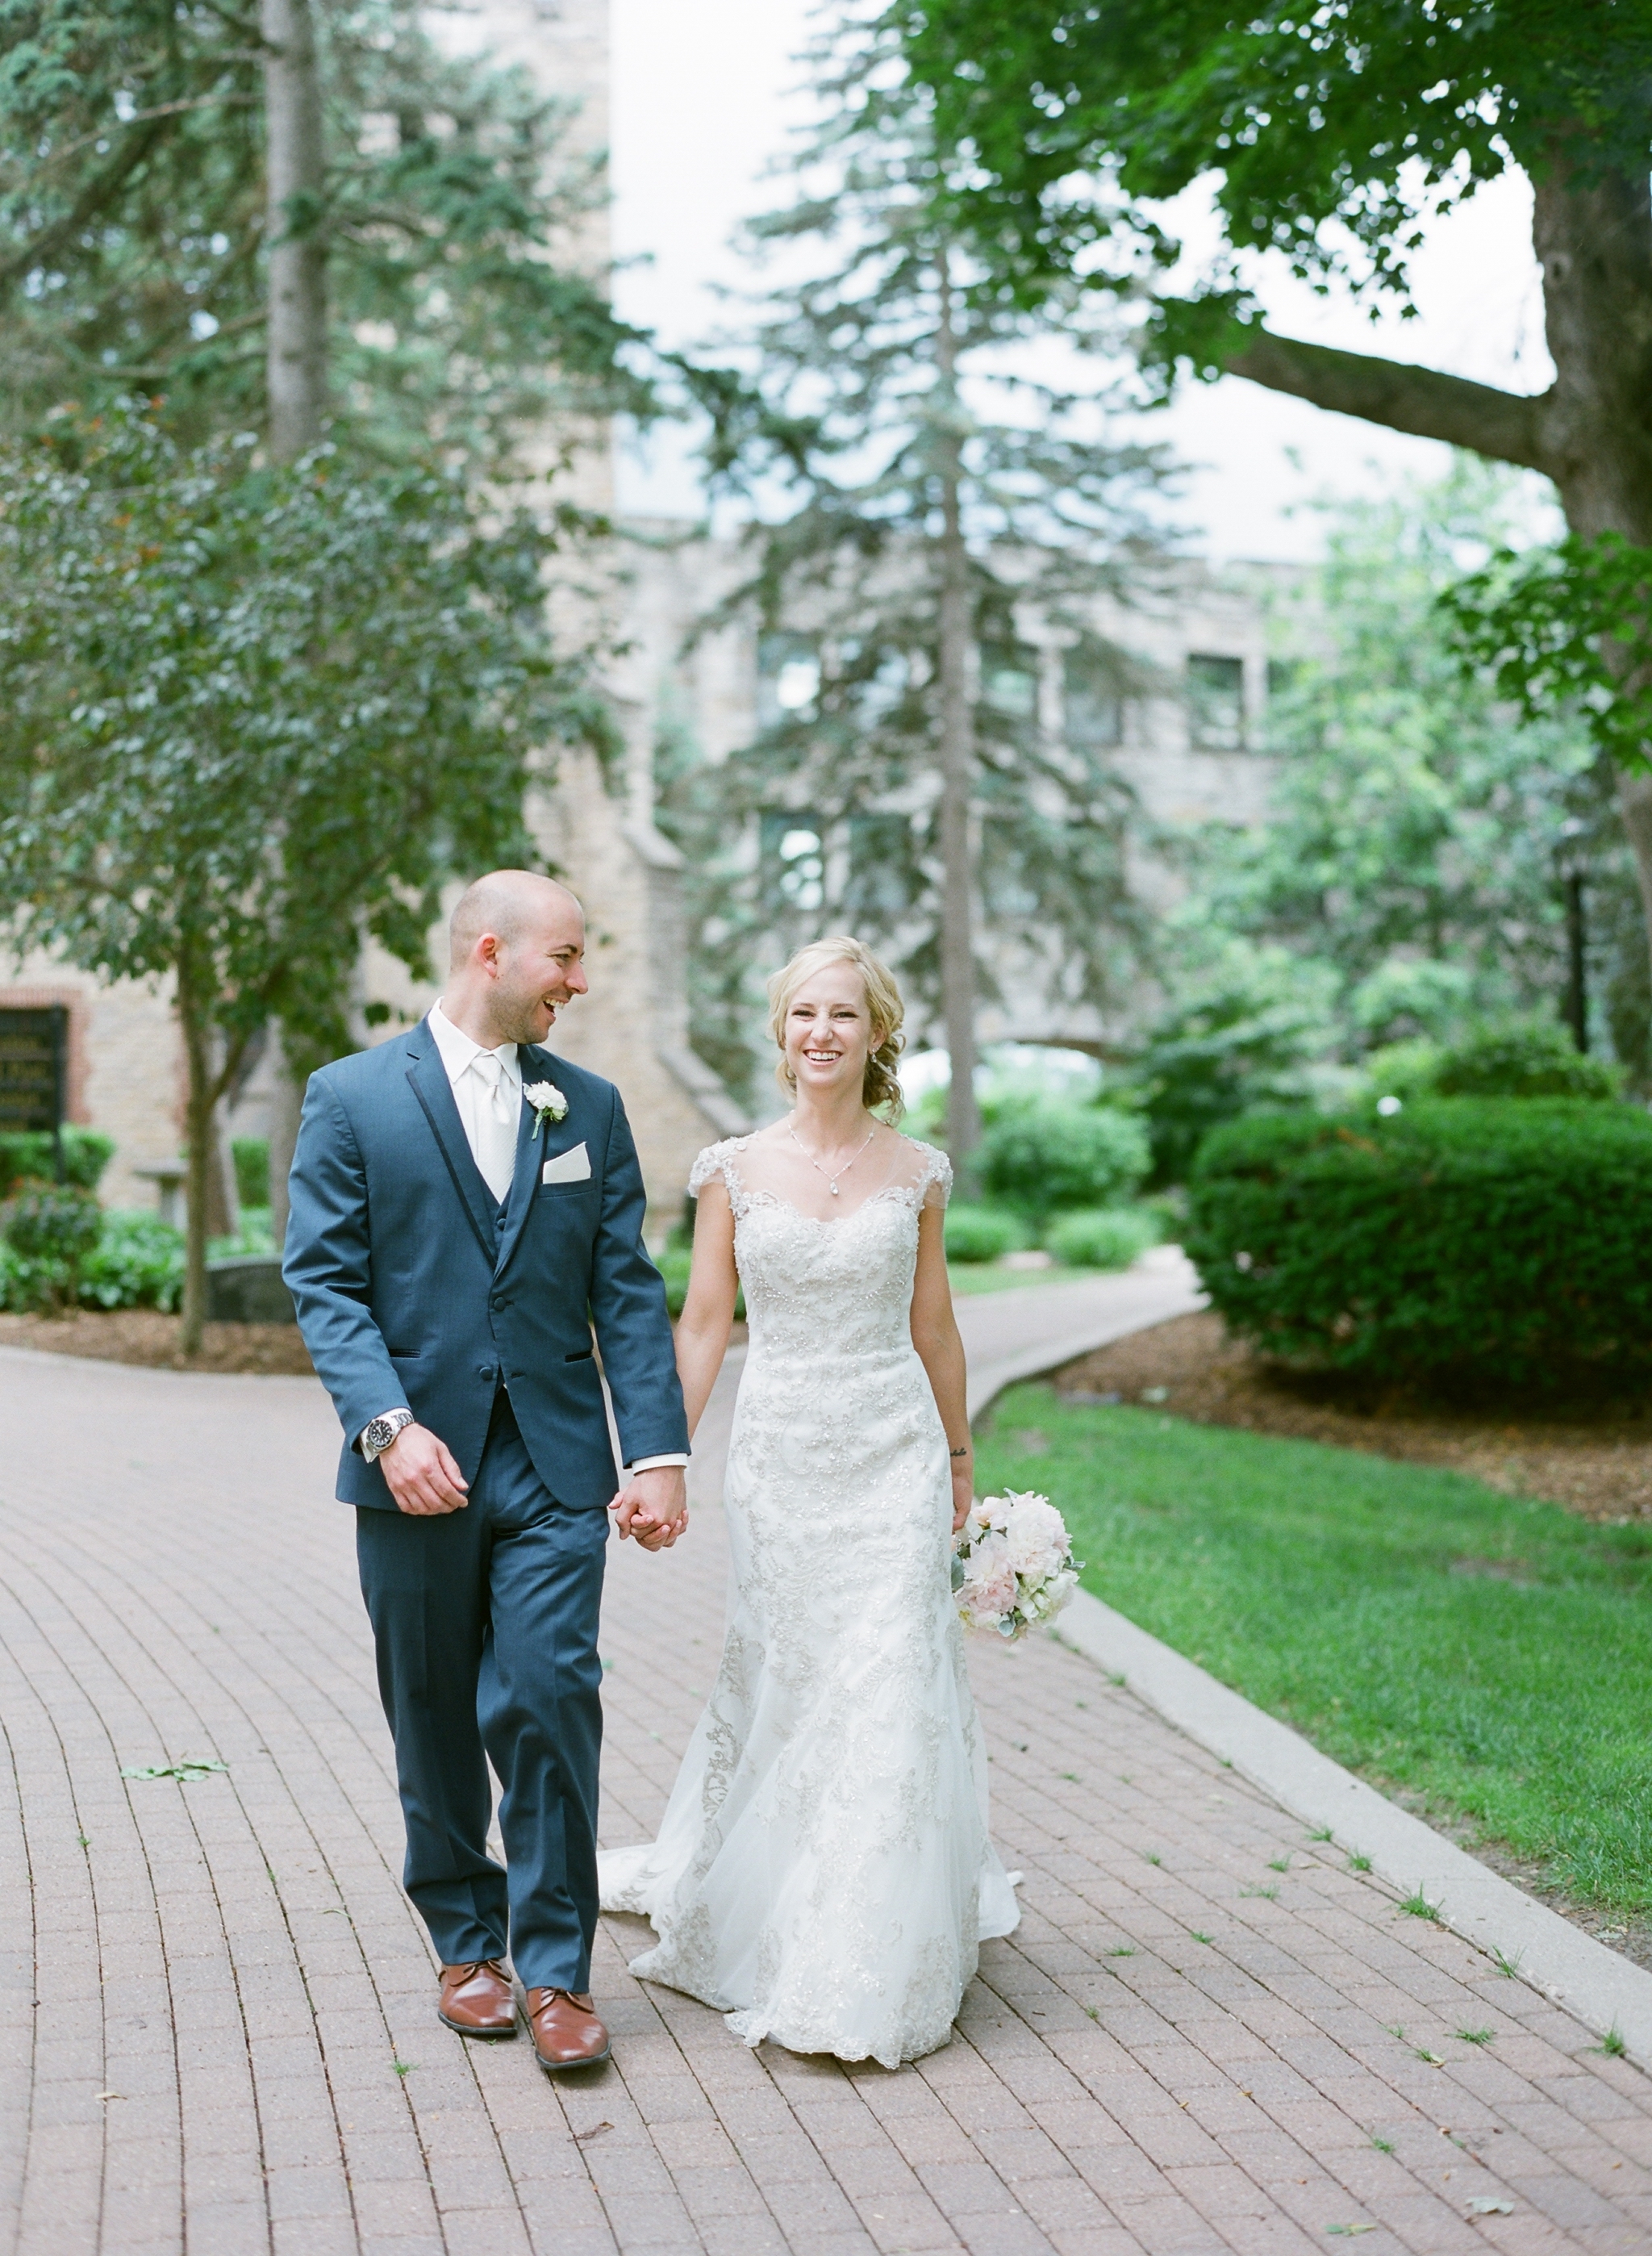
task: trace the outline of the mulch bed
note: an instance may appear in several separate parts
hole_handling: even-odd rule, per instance
[[[1652,1398],[1474,1405],[1434,1400],[1406,1389],[1375,1390],[1367,1382],[1285,1371],[1231,1339],[1213,1312],[1177,1318],[1097,1350],[1052,1374],[1057,1392],[1068,1398],[1149,1404],[1194,1421],[1329,1443],[1394,1458],[1449,1467],[1508,1493],[1549,1499],[1591,1520],[1615,1524],[1652,1518]]]
[[[156,1367],[230,1373],[313,1376],[313,1366],[297,1328],[288,1325],[215,1322],[205,1325],[200,1353],[187,1359],[179,1351],[180,1317],[149,1309],[110,1311],[80,1310],[55,1317],[35,1315],[0,1314],[0,1345],[26,1348],[82,1357]]]
[[[0,1313],[0,1344],[144,1366],[227,1373],[313,1376],[313,1367],[296,1327],[211,1322],[204,1326],[201,1351],[193,1358],[184,1357],[179,1348],[181,1319],[149,1309],[108,1311],[78,1310],[58,1317]],[[742,1322],[731,1326],[730,1346],[744,1344],[748,1328]]]

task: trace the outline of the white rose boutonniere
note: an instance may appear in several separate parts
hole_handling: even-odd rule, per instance
[[[559,1089],[547,1081],[524,1085],[524,1096],[535,1111],[535,1122],[531,1135],[536,1139],[547,1122],[557,1124],[566,1117],[568,1109],[567,1100]]]

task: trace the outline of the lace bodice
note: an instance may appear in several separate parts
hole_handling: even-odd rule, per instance
[[[917,1216],[924,1205],[945,1206],[953,1181],[950,1162],[943,1153],[918,1140],[901,1137],[883,1177],[844,1212],[818,1216],[806,1213],[775,1187],[785,1176],[766,1161],[755,1137],[728,1139],[701,1152],[691,1173],[689,1188],[696,1197],[714,1175],[725,1183],[735,1223],[735,1260],[745,1293],[753,1350],[757,1353],[818,1350],[823,1339],[848,1353],[910,1345],[910,1315],[918,1238]]]

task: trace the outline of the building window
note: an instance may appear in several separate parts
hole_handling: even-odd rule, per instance
[[[1073,750],[1100,751],[1119,747],[1123,734],[1123,702],[1117,674],[1096,650],[1082,646],[1066,651],[1063,657],[1063,730],[1066,742]]]
[[[1270,658],[1266,664],[1266,685],[1268,696],[1271,699],[1286,694],[1295,687],[1302,673],[1302,660],[1292,658]]]
[[[1194,745],[1206,751],[1230,752],[1243,750],[1245,738],[1244,664],[1240,658],[1194,652],[1188,657],[1188,696],[1191,734]]]
[[[824,840],[819,819],[808,813],[770,812],[760,817],[760,862],[763,898],[771,911],[816,911],[823,906],[825,892]]]
[[[822,673],[818,649],[810,639],[791,633],[768,633],[758,638],[757,711],[759,726],[767,730],[808,713],[817,702]]]

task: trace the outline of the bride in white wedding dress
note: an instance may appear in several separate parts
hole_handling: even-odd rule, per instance
[[[734,1571],[729,1618],[719,1676],[688,1748],[656,1842],[599,1857],[603,1908],[646,1914],[658,1938],[631,1970],[717,2006],[743,2040],[895,2066],[946,2043],[982,1939],[1009,1934],[1020,1916],[1011,1883],[988,1839],[986,1768],[950,1585],[951,1535],[970,1505],[974,1478],[962,1355],[946,1273],[941,1223],[952,1174],[946,1156],[873,1117],[897,1105],[902,1000],[890,974],[857,941],[833,938],[805,948],[770,983],[781,1080],[795,1099],[788,1118],[702,1153],[690,1182],[699,1199],[692,1273],[677,1350],[692,1432],[725,1354],[737,1283],[743,1283],[751,1332],[730,1442],[724,1496]]]

